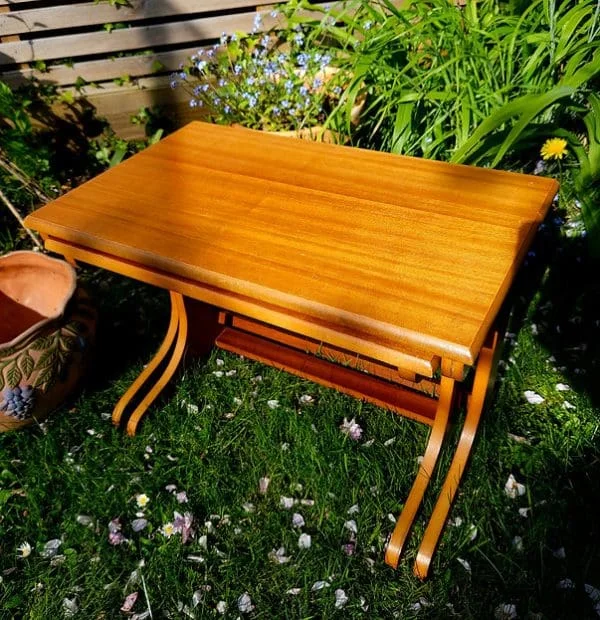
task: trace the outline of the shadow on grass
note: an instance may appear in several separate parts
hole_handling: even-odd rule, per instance
[[[84,269],[80,277],[95,302],[99,314],[94,362],[94,370],[90,375],[87,386],[90,391],[103,390],[111,383],[121,377],[127,369],[136,364],[147,364],[160,345],[166,332],[170,308],[168,291],[149,286],[118,275],[95,269]]]

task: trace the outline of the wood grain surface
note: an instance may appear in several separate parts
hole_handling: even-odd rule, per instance
[[[432,355],[472,365],[517,269],[559,186],[551,179],[424,160],[342,146],[287,139],[266,133],[193,122],[160,142],[31,214],[25,223],[50,237],[84,248],[95,264],[103,265],[102,256],[136,265],[185,283],[192,283],[304,318],[315,330],[304,329],[305,336],[320,338],[325,325],[331,345],[346,346],[335,332],[430,361]]]

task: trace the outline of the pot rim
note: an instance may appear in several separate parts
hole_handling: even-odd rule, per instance
[[[9,341],[0,344],[0,355],[4,350],[12,348],[28,338],[35,332],[52,322],[55,321],[63,316],[67,305],[73,296],[77,286],[77,275],[75,269],[69,263],[62,259],[51,257],[45,254],[30,250],[17,250],[0,256],[0,263],[19,255],[26,255],[38,262],[48,264],[52,263],[59,264],[61,268],[70,280],[70,284],[64,297],[64,301],[60,305],[57,312],[38,321]]]

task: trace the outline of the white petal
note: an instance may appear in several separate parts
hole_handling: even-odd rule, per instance
[[[65,598],[63,600],[63,612],[65,619],[73,616],[78,612],[79,608],[76,598],[74,597],[73,599]]]
[[[217,603],[216,607],[216,611],[220,614],[225,614],[227,610],[227,606],[228,607],[226,602],[221,600]]]
[[[310,534],[302,533],[299,538],[298,541],[298,547],[301,549],[309,549],[311,546],[311,538]]]
[[[357,525],[355,520],[349,520],[344,523],[344,527],[352,533],[357,534],[358,530]]]
[[[516,498],[517,496],[521,496],[525,494],[526,490],[525,486],[522,484],[517,482],[513,474],[510,474],[508,479],[505,485],[505,491],[506,495],[512,499]]]
[[[571,390],[570,386],[567,384],[562,383],[558,383],[555,389],[562,392]]]
[[[76,518],[77,523],[84,526],[89,527],[93,527],[94,521],[92,517],[85,515],[78,515]]]
[[[355,504],[348,509],[347,514],[352,515],[359,513],[359,505],[357,504]]]
[[[261,477],[259,481],[259,493],[263,495],[267,493],[268,487],[270,483],[270,478],[266,477]]]
[[[275,399],[272,399],[267,401],[267,406],[271,409],[276,409],[278,406],[279,408],[279,401]]]
[[[284,508],[285,509],[291,509],[297,502],[298,501],[293,498],[284,496],[280,496],[280,507]]]
[[[541,396],[533,391],[529,390],[528,390],[524,392],[524,395],[527,401],[531,404],[539,404],[543,403],[545,399]]]
[[[522,552],[524,548],[523,545],[523,540],[521,536],[515,536],[512,541],[512,545],[515,550],[519,552]]]
[[[469,527],[469,540],[472,541],[477,537],[478,532],[477,527],[473,524],[472,523]]]
[[[301,588],[292,588],[288,590],[287,589],[286,594],[293,595],[297,595],[301,592]]]
[[[252,604],[251,598],[247,592],[246,592],[240,596],[237,601],[238,608],[241,613],[249,613],[255,608]]]
[[[270,561],[276,564],[284,564],[290,562],[290,557],[286,556],[286,550],[283,546],[276,550],[274,549],[267,555]]]
[[[464,568],[467,572],[471,573],[471,567],[469,562],[468,561],[461,558],[457,558],[457,560]]]
[[[565,400],[562,406],[564,409],[569,410],[576,409],[576,406],[574,405],[570,402],[566,400]]]
[[[213,371],[213,375],[219,378],[222,377],[223,377],[224,374],[223,371]]]
[[[494,618],[497,620],[513,620],[517,618],[516,606],[513,604],[501,604],[495,609],[494,614]]]
[[[319,580],[314,583],[311,588],[311,591],[318,591],[325,588],[330,587],[330,586],[329,582],[321,580]]]
[[[519,508],[518,511],[519,515],[524,518],[527,518],[529,513],[531,510],[531,508],[527,507],[523,507],[525,508]]]
[[[340,589],[335,589],[335,608],[340,609],[345,606],[349,599],[344,590]]]

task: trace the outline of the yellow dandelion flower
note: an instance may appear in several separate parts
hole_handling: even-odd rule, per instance
[[[567,154],[567,140],[560,138],[551,138],[546,140],[541,149],[541,155],[544,160],[553,159],[561,159]]]

